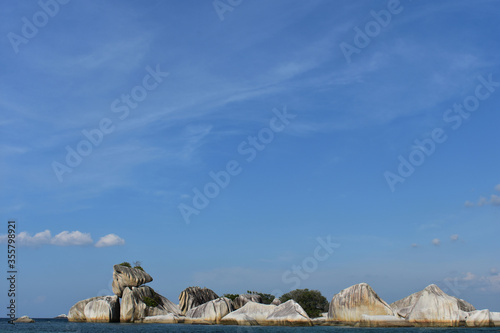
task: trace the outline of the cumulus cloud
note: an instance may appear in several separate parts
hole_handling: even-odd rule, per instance
[[[51,233],[49,230],[45,230],[45,231],[37,233],[33,236],[26,232],[20,232],[16,237],[16,241],[19,245],[30,246],[38,246],[46,244],[50,244],[52,236],[51,237]]]
[[[439,246],[441,243],[440,239],[436,238],[432,240],[432,244],[436,246]]]
[[[62,246],[80,246],[89,245],[94,243],[90,233],[83,233],[79,231],[63,231],[54,236],[53,237],[49,229],[32,235],[26,231],[20,232],[16,235],[16,243],[20,246],[29,246],[36,247],[45,245]],[[126,242],[121,238],[113,233],[100,238],[100,240],[94,245],[97,247],[102,247],[120,245],[122,245]],[[8,235],[0,235],[0,243],[8,243]]]
[[[450,236],[451,241],[457,241],[459,239],[459,235],[458,234],[454,234]]]
[[[101,237],[97,243],[94,245],[97,247],[107,247],[111,246],[124,245],[126,241],[115,234],[108,234],[108,235]]]
[[[51,244],[58,246],[82,245],[85,245],[93,243],[93,241],[89,233],[83,233],[79,231],[67,232],[69,231],[63,231],[52,238]]]

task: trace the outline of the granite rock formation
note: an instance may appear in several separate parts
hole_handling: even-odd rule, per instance
[[[211,290],[207,288],[193,287],[189,287],[183,290],[179,296],[179,307],[183,316],[191,309],[220,297],[217,294]]]
[[[239,309],[247,303],[249,302],[262,303],[262,298],[260,295],[250,294],[241,294],[233,300],[233,306],[235,310]]]
[[[114,265],[113,279],[112,286],[113,293],[119,297],[122,297],[123,290],[127,287],[137,287],[154,280],[149,274],[142,270],[135,268],[130,268],[125,266],[119,265]]]
[[[177,305],[170,301],[166,298],[157,293],[151,288],[147,286],[143,286],[139,287],[126,287],[123,292],[120,315],[120,322],[140,322],[145,318],[149,316],[167,315],[171,314],[175,315],[179,315],[180,311]]]
[[[341,291],[333,297],[329,307],[328,316],[329,320],[345,322],[357,322],[361,320],[363,315],[376,316],[374,315],[394,316],[394,312],[388,304],[378,296],[376,292],[366,283],[359,283],[361,284],[354,285]]]

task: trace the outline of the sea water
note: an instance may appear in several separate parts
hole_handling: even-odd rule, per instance
[[[124,333],[149,332],[155,333],[164,332],[195,333],[228,333],[232,332],[241,333],[321,333],[325,332],[348,333],[379,333],[383,332],[400,333],[456,333],[479,332],[500,332],[500,327],[492,328],[384,328],[363,328],[332,326],[292,327],[235,326],[217,325],[197,325],[175,324],[135,324],[113,323],[75,323],[57,319],[39,319],[35,318],[36,323],[21,323],[13,325],[8,323],[7,319],[0,319],[0,332],[67,332],[90,333],[94,332],[111,333],[126,332]]]

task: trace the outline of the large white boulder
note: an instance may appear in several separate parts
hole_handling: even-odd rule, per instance
[[[99,299],[92,300],[85,305],[84,312],[85,317],[87,322],[118,322],[120,318],[120,305],[118,296],[106,296]]]
[[[251,302],[247,302],[244,306],[228,314],[222,318],[221,323],[225,324],[234,325],[263,325],[267,322],[267,318],[273,313],[277,306],[273,305],[268,305],[259,303]]]
[[[491,315],[489,310],[485,309],[486,310],[478,310],[470,312],[469,311],[468,317],[466,320],[466,326],[471,327],[487,327],[494,326],[494,324],[492,320],[491,319]]]
[[[466,312],[474,311],[475,309],[470,303],[452,296],[446,294],[440,288],[433,284],[418,292],[391,304],[391,306],[398,315],[415,324],[425,326],[458,326],[463,324],[467,318]]]
[[[305,311],[298,303],[293,300],[288,300],[287,302],[283,303],[276,307],[272,313],[267,317],[267,323],[271,325],[278,325],[301,326],[312,326],[312,322],[311,320]]]
[[[70,309],[68,315],[68,321],[75,322],[97,321],[106,322],[116,321],[116,314],[120,312],[120,304],[117,296],[101,296],[97,297],[94,297],[77,302]],[[92,305],[87,308],[88,303],[92,303]],[[106,316],[108,320],[103,320]],[[89,320],[87,317],[89,315]]]
[[[231,299],[224,297],[222,297],[203,304],[191,309],[186,312],[186,322],[213,323],[220,324],[221,319],[228,314],[233,310],[232,303]]]
[[[329,307],[328,319],[333,321],[348,322],[359,322],[364,314],[372,316],[378,315],[389,316],[394,316],[394,312],[388,304],[378,296],[376,292],[366,283],[361,283],[352,286],[341,291],[333,297]]]

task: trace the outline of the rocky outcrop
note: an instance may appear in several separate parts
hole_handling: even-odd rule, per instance
[[[391,304],[392,309],[401,317],[405,318],[410,322],[420,325],[431,326],[457,326],[463,323],[467,318],[466,312],[474,311],[475,309],[470,303],[452,296],[448,295],[435,285],[433,284],[422,290],[407,297],[397,301]]]
[[[144,318],[141,323],[161,323],[172,324],[179,323],[180,319],[180,317],[171,313],[170,314],[164,315],[149,316]]]
[[[290,300],[278,306],[274,305],[260,304],[262,303],[249,302],[239,309],[230,313],[222,318],[221,323],[229,325],[253,325],[304,326],[312,326],[312,321],[300,305],[293,300]]]
[[[241,294],[232,301],[234,309],[236,310],[240,308],[249,302],[262,303],[262,298],[260,295],[250,294]]]
[[[389,316],[394,316],[394,313],[390,306],[376,294],[374,290],[366,283],[361,283],[345,289],[340,292],[333,297],[329,307],[328,316],[329,320],[345,322],[357,322],[361,320],[363,315],[376,316],[376,315]]]
[[[267,322],[267,318],[273,313],[276,308],[276,305],[268,305],[259,303],[251,302],[247,302],[245,305],[223,317],[221,321],[222,324],[233,325],[265,325]]]
[[[412,327],[413,325],[404,319],[396,316],[390,315],[377,315],[373,316],[369,315],[362,315],[360,322],[360,327]]]
[[[195,322],[204,323],[220,323],[221,319],[232,311],[233,311],[232,302],[229,298],[223,297],[210,301],[191,309],[186,312],[186,318],[187,322],[197,323]]]
[[[80,301],[74,304],[70,309],[68,315],[68,320],[72,322],[85,322],[86,318],[84,312],[86,305],[90,302],[96,300],[104,299],[106,297],[113,297],[111,296],[101,296],[99,297],[94,297],[83,300]]]
[[[149,282],[153,281],[152,277],[144,271],[136,268],[130,268],[125,266],[119,265],[114,265],[113,279],[112,286],[113,293],[119,297],[122,297],[123,290],[127,287],[137,287]]]
[[[268,316],[267,321],[267,325],[276,325],[299,326],[312,326],[312,322],[308,315],[298,303],[293,300],[288,300],[288,301],[276,307],[272,313]]]
[[[207,288],[193,287],[189,287],[183,290],[179,296],[179,307],[183,315],[187,313],[191,309],[220,297],[217,294],[211,290]]]
[[[161,295],[157,293],[151,288],[147,286],[143,286],[139,287],[125,288],[123,292],[120,316],[120,322],[140,322],[145,318],[149,316],[170,315],[168,314],[179,315],[180,313],[178,306]]]
[[[15,320],[14,319],[14,323],[33,323],[36,321],[27,316],[23,316],[19,318]]]
[[[272,305],[276,305],[277,306],[281,304],[281,302],[279,298],[277,297],[275,297],[271,303]]]
[[[61,314],[55,317],[53,318],[56,319],[66,319],[69,317],[65,314]]]
[[[492,322],[494,326],[500,326],[500,312],[490,312],[490,317]]]
[[[490,327],[495,325],[491,319],[490,311],[486,309],[487,310],[479,310],[470,312],[466,320],[466,326],[471,327]]]
[[[85,305],[84,310],[84,315],[87,322],[118,322],[120,318],[120,305],[119,301],[118,296],[105,296],[98,299],[92,300]]]

